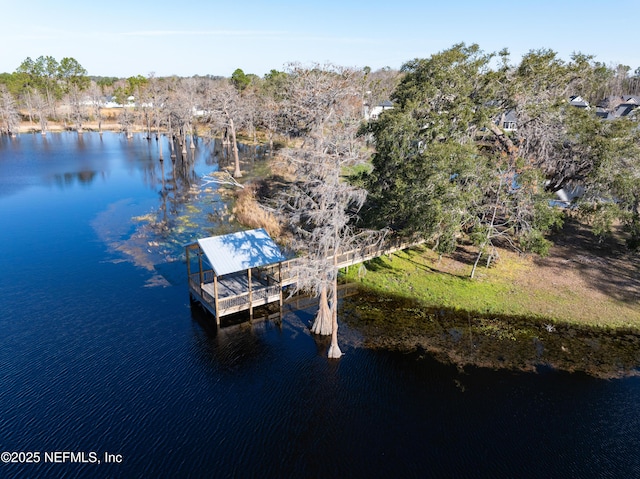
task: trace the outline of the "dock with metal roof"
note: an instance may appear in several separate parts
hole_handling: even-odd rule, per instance
[[[221,317],[235,313],[248,310],[251,319],[255,307],[278,302],[281,308],[283,304],[283,287],[296,283],[296,263],[299,259],[286,259],[277,245],[263,228],[201,239],[186,246],[186,257],[189,288],[191,296],[215,317],[219,327]],[[373,244],[354,250],[339,253],[335,262],[336,267],[341,268],[356,264],[421,243]]]
[[[275,302],[283,303],[281,264],[286,259],[276,245],[263,228],[201,239],[186,246],[186,256],[190,295],[215,316],[218,326],[222,316],[248,310],[252,318],[255,307]]]

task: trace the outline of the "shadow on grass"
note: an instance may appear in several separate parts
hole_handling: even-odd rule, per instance
[[[625,234],[619,229],[613,236],[603,241],[599,239],[590,232],[588,226],[581,224],[576,219],[568,218],[562,230],[555,234],[552,238],[554,245],[549,256],[544,258],[535,258],[536,265],[543,267],[552,267],[562,271],[577,271],[582,279],[591,287],[617,300],[627,304],[637,304],[640,300],[640,254],[629,251],[626,247],[624,242]]]
[[[416,266],[417,269],[427,272],[434,273],[445,276],[461,279],[469,279],[469,276],[466,274],[462,275],[453,273],[439,269],[421,262],[416,261],[412,258],[419,255],[417,254],[410,256],[402,258],[408,262]]]
[[[446,276],[464,279],[468,277],[466,274],[462,275],[452,273],[427,264],[425,262],[417,261],[413,258],[420,258],[425,251],[424,247],[419,246],[415,247],[411,247],[401,251],[397,251],[388,257],[396,256],[400,259],[413,265],[419,270],[426,272],[440,274]],[[387,272],[396,271],[400,268],[396,268],[391,264],[383,259],[383,256],[365,262],[365,266],[368,271],[377,272]]]
[[[364,263],[367,270],[375,272],[384,271],[392,271],[394,270],[393,266],[392,266],[381,257],[378,257],[367,261]]]

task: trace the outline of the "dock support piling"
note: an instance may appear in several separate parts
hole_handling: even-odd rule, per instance
[[[248,279],[249,299],[249,307],[250,321],[254,320],[253,319],[253,315],[252,286],[252,275],[251,268],[250,268],[246,271],[248,271]]]
[[[213,275],[214,291],[215,313],[216,323],[219,328],[220,325],[220,313],[219,309],[218,288],[218,280],[217,276],[214,271]]]

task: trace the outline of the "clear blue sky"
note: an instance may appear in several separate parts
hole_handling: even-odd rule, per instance
[[[306,1],[210,0],[0,0],[0,72],[13,72],[25,58],[49,54],[59,60],[66,56],[75,58],[92,75],[125,77],[153,73],[160,76],[175,74],[184,76],[209,74],[228,76],[237,68],[262,76],[272,69],[282,70],[288,62],[329,62],[348,67],[398,68],[408,60],[427,57],[460,42],[477,43],[486,53],[508,48],[515,63],[530,49],[551,48],[567,61],[572,52],[591,54],[605,64],[627,64],[634,70],[640,66],[640,39],[634,20],[638,13],[638,0],[536,0],[487,1],[455,0],[341,0]]]

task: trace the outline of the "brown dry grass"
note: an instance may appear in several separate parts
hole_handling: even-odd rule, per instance
[[[279,221],[273,213],[265,209],[256,199],[256,188],[252,185],[248,185],[243,189],[239,190],[236,195],[236,201],[233,210],[233,212],[240,223],[251,228],[264,228],[272,238],[282,238],[282,228]]]
[[[634,322],[636,327],[640,316],[640,254],[628,251],[623,244],[624,235],[619,228],[612,237],[604,241],[600,241],[590,233],[588,227],[573,219],[568,219],[562,231],[554,236],[554,244],[549,255],[543,258],[533,256],[530,260],[533,266],[530,274],[523,275],[518,279],[524,287],[546,294],[564,298],[580,316],[594,320],[604,325],[611,321],[618,323]]]

